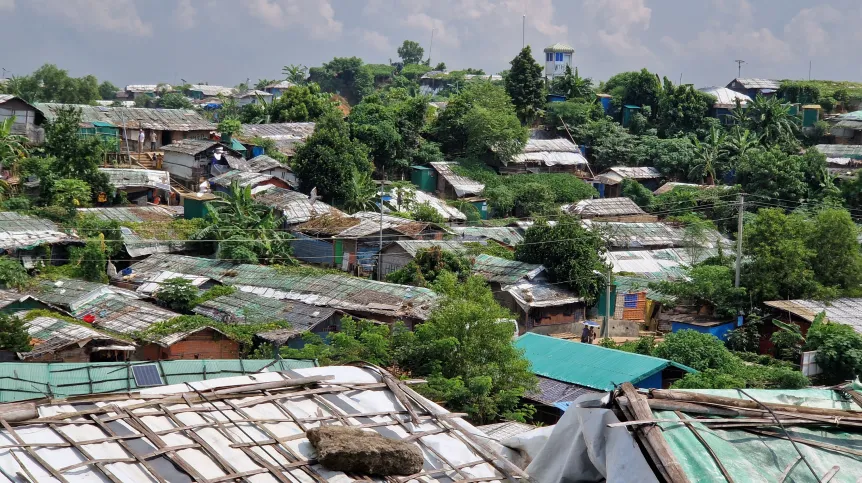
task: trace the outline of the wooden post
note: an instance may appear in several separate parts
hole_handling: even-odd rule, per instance
[[[645,446],[649,446],[655,455],[654,463],[668,483],[686,483],[690,481],[665,440],[660,427],[656,425],[643,425],[635,428],[634,432]],[[654,419],[649,405],[646,398],[638,393],[631,383],[627,382],[622,384],[621,391],[628,399],[628,406],[633,415],[639,420],[649,420]]]

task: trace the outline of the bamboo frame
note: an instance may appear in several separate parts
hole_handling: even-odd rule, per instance
[[[323,425],[339,425],[361,428],[397,427],[406,434],[403,440],[420,446],[424,452],[438,459],[440,466],[408,477],[388,477],[388,483],[402,483],[412,479],[434,480],[434,475],[445,475],[452,480],[477,483],[496,480],[529,480],[528,476],[458,426],[453,419],[464,415],[442,413],[382,369],[365,366],[379,375],[380,382],[368,384],[333,384],[322,377],[290,378],[280,372],[281,381],[199,390],[188,384],[188,392],[156,396],[139,394],[78,396],[71,404],[98,404],[99,407],[10,423],[0,417],[0,423],[15,444],[0,445],[16,459],[23,453],[58,481],[65,482],[64,473],[86,468],[116,483],[121,480],[110,471],[110,464],[131,464],[161,483],[172,480],[164,465],[152,465],[153,460],[161,458],[172,463],[175,470],[195,481],[214,483],[226,481],[244,481],[255,475],[268,474],[281,482],[297,481],[291,472],[300,471],[318,483],[327,483],[327,477],[316,468],[318,462],[295,451],[286,443],[304,439],[306,429]],[[323,396],[337,396],[352,391],[384,391],[395,395],[396,409],[389,411],[356,411],[331,402]],[[477,458],[467,463],[454,464],[431,445],[425,443],[422,438],[440,434],[449,435],[473,450]],[[38,456],[37,450],[44,448],[70,448],[80,455],[81,461],[59,468]],[[26,443],[14,428],[48,426],[63,442],[41,443]],[[118,444],[126,454],[116,454],[111,458],[99,458],[87,449],[88,444]],[[295,401],[311,401],[324,411],[314,415],[299,415],[288,406]],[[260,405],[276,408],[283,418],[258,418],[247,410]],[[231,448],[244,454],[257,468],[239,466],[222,448],[226,444]],[[292,423],[303,432],[288,436],[279,436],[268,425]],[[212,473],[208,479],[199,470],[200,464],[181,455],[192,450],[205,460]],[[467,469],[482,465],[495,469],[495,477],[474,478]],[[88,436],[73,435],[63,430],[69,425],[93,428],[85,431]],[[215,431],[227,442],[209,441],[200,430]],[[169,429],[148,426],[147,420],[154,417],[171,425]],[[194,413],[204,421],[191,421],[178,417],[184,413]],[[110,424],[121,424],[130,434],[118,434]],[[164,438],[169,436],[170,442],[181,436],[188,442],[170,445]],[[140,444],[129,444],[134,440],[143,441],[152,448],[141,451]],[[130,404],[119,406],[120,400],[135,400]],[[361,480],[363,475],[347,475]]]

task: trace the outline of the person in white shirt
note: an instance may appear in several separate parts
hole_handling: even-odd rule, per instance
[[[138,142],[139,152],[143,153],[143,149],[145,140],[145,133],[142,127],[139,131]]]

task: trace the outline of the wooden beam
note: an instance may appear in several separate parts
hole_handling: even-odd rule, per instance
[[[676,459],[667,442],[664,438],[660,427],[654,424],[639,426],[635,429],[635,433],[644,444],[650,446],[656,455],[655,465],[661,468],[667,476],[668,483],[686,483],[690,481],[679,463]],[[638,420],[649,420],[654,419],[646,397],[640,395],[631,383],[626,382],[619,388],[628,399],[630,409]]]

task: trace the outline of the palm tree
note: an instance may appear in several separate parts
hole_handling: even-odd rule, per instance
[[[741,161],[745,159],[749,152],[759,146],[760,140],[755,134],[748,129],[737,126],[732,130],[731,134],[727,136],[721,150],[721,155],[729,161],[730,169],[735,169]]]
[[[209,210],[208,225],[193,235],[193,239],[214,241],[217,247],[216,254],[218,258],[247,263],[291,264],[295,262],[291,257],[290,234],[281,230],[284,219],[275,216],[273,210],[256,203],[253,198],[250,187],[241,187],[236,181],[231,184],[230,193],[216,192],[219,199],[207,204]]]
[[[376,209],[377,188],[371,178],[370,174],[354,170],[351,182],[348,184],[343,205],[345,211],[351,214],[361,211],[372,210]]]
[[[717,176],[716,167],[720,160],[721,156],[722,147],[724,143],[725,134],[717,128],[713,126],[703,143],[695,138],[692,141],[694,147],[695,157],[695,162],[690,172],[690,177],[697,175],[699,179],[706,179],[706,183],[710,185],[714,185]]]
[[[17,175],[18,167],[18,162],[22,159],[28,157],[29,153],[28,145],[29,141],[26,137],[12,133],[12,129],[14,122],[14,115],[0,123],[0,170],[7,166],[12,171],[13,175]]]
[[[761,143],[766,146],[771,146],[783,140],[794,138],[799,129],[799,119],[790,114],[790,105],[782,103],[777,97],[765,97],[758,95],[748,106],[746,112],[747,124],[760,138]]]
[[[300,65],[291,64],[283,67],[282,71],[288,81],[294,84],[299,85],[304,85],[308,74],[308,70],[306,66]]]

